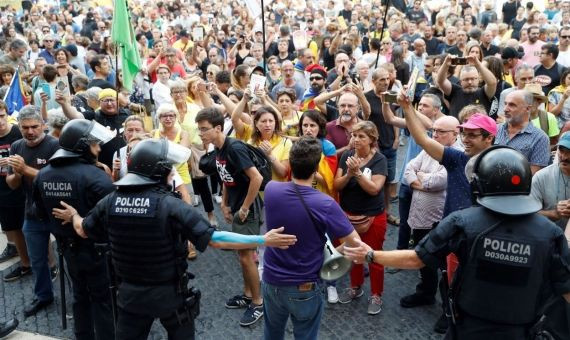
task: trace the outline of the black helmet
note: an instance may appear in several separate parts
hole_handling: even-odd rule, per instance
[[[59,139],[60,149],[49,159],[51,160],[63,158],[74,158],[83,156],[90,152],[90,145],[93,143],[97,143],[104,144],[111,140],[117,134],[107,129],[97,122],[84,119],[73,119],[64,125]]]
[[[127,161],[128,167],[128,174],[114,184],[118,186],[135,186],[157,184],[165,180],[172,170],[172,165],[186,162],[190,156],[190,149],[184,147],[170,142],[165,139],[147,139],[138,143],[131,152]]]
[[[541,203],[530,196],[532,175],[529,163],[525,156],[510,147],[496,145],[482,152],[475,163],[474,168],[473,180],[471,182],[473,193],[477,198],[477,202],[483,206],[491,210],[502,214],[511,215],[522,215],[538,212],[541,208]]]

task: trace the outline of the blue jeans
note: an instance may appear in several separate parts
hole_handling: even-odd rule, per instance
[[[397,150],[398,149],[387,148],[383,148],[382,147],[381,152],[387,159],[387,170],[388,172],[386,180],[387,183],[392,183],[392,181],[394,181],[396,173]]]
[[[407,222],[409,214],[411,203],[413,191],[408,185],[401,183],[399,191],[399,211],[400,223],[399,227],[398,236],[397,249],[408,249],[411,231],[410,227]]]
[[[27,246],[31,265],[35,280],[34,292],[37,299],[44,301],[53,299],[53,290],[48,259],[48,249],[50,242],[50,225],[34,219],[24,219],[23,232]]]
[[[262,281],[262,291],[264,302],[264,340],[277,340],[284,339],[285,328],[290,315],[293,325],[294,337],[296,340],[311,339],[317,339],[321,319],[324,309],[324,293],[322,284],[316,284],[311,291],[299,291],[298,286],[275,286]]]

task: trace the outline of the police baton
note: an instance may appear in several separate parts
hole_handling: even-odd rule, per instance
[[[114,325],[116,330],[118,320],[117,299],[116,294],[117,290],[117,286],[116,277],[113,266],[112,261],[111,251],[109,250],[105,252],[106,260],[106,265],[109,278],[109,288],[111,296],[111,306]]]
[[[65,274],[64,259],[62,246],[61,241],[58,245],[58,258],[59,266],[60,274],[59,272],[60,278],[60,283],[61,305],[61,319],[62,327],[65,331],[67,328],[66,303],[65,290]]]
[[[442,280],[440,292],[443,305],[444,312],[448,322],[448,327],[451,332],[451,339],[457,339],[455,329],[456,322],[455,317],[454,305],[452,293],[450,290],[450,287],[447,274],[447,268],[440,268],[442,276],[441,280]]]

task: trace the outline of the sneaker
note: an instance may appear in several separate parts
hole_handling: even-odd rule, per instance
[[[400,305],[405,308],[411,308],[419,306],[428,305],[433,305],[435,302],[435,298],[432,296],[428,296],[416,293],[403,297],[400,301]]]
[[[195,207],[199,206],[200,202],[199,196],[197,195],[193,195],[192,201],[192,205]]]
[[[5,282],[9,282],[17,280],[27,275],[31,275],[32,274],[31,267],[27,267],[19,266],[15,268],[15,269],[5,276],[4,275],[3,281]]]
[[[217,195],[213,195],[214,200],[217,204],[221,204],[222,202],[222,198],[221,196],[216,194]]]
[[[345,304],[349,303],[353,300],[363,295],[363,289],[360,287],[356,288],[346,288],[339,296],[339,302],[343,304]]]
[[[327,289],[327,299],[328,303],[334,304],[338,302],[339,300],[339,298],[336,287],[334,286],[328,286]]]
[[[243,308],[247,307],[252,303],[252,299],[251,298],[244,295],[236,295],[228,300],[225,304],[225,307],[231,309]]]
[[[52,266],[54,267],[50,268],[50,274],[52,282],[56,282],[55,281],[57,278],[59,273],[59,269],[58,266]]]
[[[0,263],[3,262],[4,262],[10,259],[18,256],[18,253],[16,248],[15,245],[11,244],[7,244],[7,245],[3,251],[0,255]]]
[[[386,267],[385,269],[386,273],[393,274],[397,273],[402,270],[398,268],[389,267]]]
[[[368,304],[367,313],[370,315],[375,315],[381,312],[382,308],[382,300],[380,296],[378,295],[371,295],[368,300]]]
[[[448,319],[444,312],[441,315],[435,324],[433,329],[434,329],[435,332],[440,334],[444,334],[447,332],[448,326]]]
[[[239,323],[242,326],[248,326],[253,324],[259,320],[263,315],[264,314],[263,309],[263,305],[258,305],[250,304],[241,319]]]

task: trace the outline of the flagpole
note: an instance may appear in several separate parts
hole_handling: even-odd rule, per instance
[[[386,25],[387,15],[390,3],[390,0],[385,0],[386,2],[386,6],[384,15],[383,20],[381,34],[379,41],[380,39],[380,44],[381,44],[384,33],[384,30]],[[382,45],[380,45],[377,51],[377,54],[374,68],[376,69],[377,68],[379,59],[380,51]]]
[[[265,25],[264,6],[264,0],[261,0],[261,6],[262,26],[262,34],[263,54],[263,68],[264,74],[266,71],[266,46]]]

